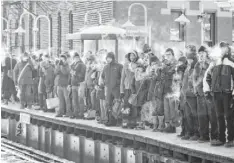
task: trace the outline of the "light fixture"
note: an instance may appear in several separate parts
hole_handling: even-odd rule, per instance
[[[129,27],[135,27],[135,25],[129,20],[121,26],[124,28]]]
[[[175,18],[175,22],[178,22],[183,25],[187,23],[190,23],[190,20],[188,19],[187,18],[184,14],[183,12],[176,20]]]
[[[26,33],[25,29],[23,29],[21,25],[13,32],[16,33],[20,33],[18,34],[25,33]]]

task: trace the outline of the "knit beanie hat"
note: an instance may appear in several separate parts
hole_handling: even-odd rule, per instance
[[[29,57],[29,54],[26,52],[24,52],[22,56],[23,57]]]
[[[188,63],[187,62],[187,61],[186,57],[182,56],[184,57],[180,57],[178,60],[178,61],[183,63],[184,64]]]
[[[63,58],[66,60],[67,60],[67,56],[63,54],[59,56]]]
[[[186,49],[188,49],[192,52],[196,53],[196,46],[192,45],[188,45],[187,47],[186,45]]]
[[[219,46],[220,48],[224,47],[228,47],[230,45],[226,42],[222,41],[223,42],[220,42]]]
[[[151,49],[148,44],[145,44],[143,47],[143,53],[147,53],[151,51]]]
[[[208,50],[205,46],[201,46],[198,50],[198,54],[200,52],[207,52]]]
[[[115,60],[115,54],[112,52],[108,52],[106,58],[107,59],[108,58],[112,58],[110,59]]]
[[[73,56],[73,58],[77,57],[81,57],[80,56],[76,51]]]
[[[152,62],[159,62],[159,61],[158,57],[154,56],[153,56],[149,58],[149,63],[151,66]]]

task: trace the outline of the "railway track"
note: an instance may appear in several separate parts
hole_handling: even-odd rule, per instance
[[[1,162],[6,163],[48,163],[74,163],[74,162],[66,160],[50,154],[37,150],[34,149],[8,140],[4,138],[1,138]]]

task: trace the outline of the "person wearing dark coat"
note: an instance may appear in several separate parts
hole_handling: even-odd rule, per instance
[[[234,124],[233,107],[231,107],[233,104],[233,99],[232,101],[234,94],[233,88],[234,76],[234,62],[233,62],[229,59],[231,55],[231,50],[228,44],[224,42],[221,42],[219,46],[221,50],[220,57],[219,57],[211,64],[207,70],[205,77],[205,81],[202,83],[204,84],[203,89],[204,93],[207,94],[213,95],[216,112],[218,123],[218,137],[216,141],[213,141],[212,145],[216,146],[220,146],[224,144],[225,144],[226,147],[233,147],[234,145]],[[227,130],[227,143],[226,140],[226,128]]]
[[[186,48],[187,52],[186,51],[186,56],[188,63],[188,65],[185,71],[183,79],[182,88],[181,90],[184,95],[185,99],[186,99],[184,107],[184,112],[188,129],[186,132],[185,136],[181,137],[182,140],[190,140],[197,141],[199,138],[200,137],[198,129],[199,125],[198,122],[197,103],[197,97],[195,93],[194,94],[193,79],[193,74],[195,65],[197,62],[197,60],[196,47],[192,45],[188,45]]]
[[[49,56],[50,55],[46,54],[42,57],[43,59],[41,63],[40,61],[39,72],[39,78],[40,76],[38,88],[39,95],[39,99],[40,109],[44,111],[47,111],[47,107],[46,102],[45,102],[47,98],[51,98],[52,96],[53,89],[54,85],[55,75],[54,71],[54,67],[50,61],[49,60]]]
[[[179,106],[178,110],[179,108],[181,116],[182,117],[181,122],[181,127],[182,129],[180,134],[176,136],[181,137],[182,137],[186,134],[188,129],[187,129],[188,127],[187,126],[186,119],[184,111],[184,107],[186,102],[185,97],[186,97],[183,93],[182,91],[180,94]],[[184,75],[184,73],[187,67],[187,61],[186,57],[183,56],[178,59],[177,70],[176,68],[177,73],[181,76],[181,86],[182,88],[182,83]]]
[[[14,101],[17,101],[17,92],[15,88],[15,85],[13,79],[13,71],[15,66],[17,62],[16,59],[12,58],[14,57],[12,56],[13,57],[7,56],[6,57],[3,61],[1,65],[2,77],[2,86],[1,88],[2,92],[2,96],[5,101],[5,104],[8,104],[9,101],[11,96],[12,96]]]
[[[57,92],[59,100],[59,110],[56,116],[56,117],[60,117],[64,116],[67,117],[71,117],[72,115],[70,98],[69,97],[70,90],[67,88],[71,88],[67,86],[69,86],[69,82],[70,68],[67,62],[67,58],[65,54],[64,56],[63,53],[60,57],[60,61],[59,62],[56,66],[55,69],[55,74],[57,77]]]
[[[70,83],[72,91],[72,98],[73,114],[71,118],[83,118],[84,116],[84,107],[80,105],[84,104],[83,103],[83,100],[79,94],[80,83],[83,82],[84,82],[86,73],[86,67],[82,60],[81,61],[80,55],[76,52],[75,51],[73,58],[74,62],[71,65],[70,79]]]
[[[109,52],[106,57],[107,63],[103,70],[102,76],[101,76],[105,86],[105,92],[106,104],[107,110],[109,110],[111,112],[114,98],[115,99],[120,99],[120,91],[121,75],[123,66],[121,64],[117,63],[115,59],[115,55],[113,52]],[[115,118],[109,114],[108,122],[105,124],[108,126],[116,125],[117,122]]]
[[[15,84],[19,87],[20,95],[20,104],[21,104],[20,108],[23,109],[24,109],[26,105],[28,109],[30,109],[32,108],[33,100],[33,73],[34,67],[32,62],[30,58],[29,59],[29,54],[25,52],[22,57],[20,62],[17,63],[14,69],[14,78]]]
[[[144,73],[145,72],[145,68],[143,65],[139,64],[138,63],[134,77],[132,80],[131,87],[131,94],[136,94],[137,96],[137,103],[134,105],[133,106],[131,112],[130,110],[130,115],[133,120],[135,120],[135,126],[137,127],[137,121],[140,122],[140,113],[143,105],[147,100],[148,91],[150,82],[149,81],[149,80],[145,78]],[[141,125],[138,127],[142,127]]]
[[[211,96],[205,96],[204,92],[203,91],[203,79],[205,75],[205,73],[209,65],[210,61],[208,57],[208,51],[206,47],[202,46],[198,49],[199,62],[196,63],[193,74],[193,84],[195,93],[197,96],[197,109],[198,115],[199,129],[200,137],[198,141],[201,143],[206,142],[211,140],[211,145],[213,141],[213,140],[217,140],[218,132],[217,120],[214,107],[213,101]],[[209,132],[209,123],[211,127],[211,132]]]

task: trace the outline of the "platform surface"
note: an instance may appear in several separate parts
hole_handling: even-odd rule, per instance
[[[155,140],[155,141],[164,143],[172,145],[176,147],[181,148],[188,149],[188,151],[195,151],[199,153],[202,153],[215,155],[218,157],[223,157],[228,158],[232,160],[233,159],[234,161],[234,147],[232,148],[225,148],[224,146],[218,147],[214,147],[210,146],[210,143],[199,143],[195,141],[192,141],[182,140],[175,135],[179,135],[180,129],[177,129],[177,133],[171,134],[164,133],[158,132],[152,132],[151,129],[141,130],[127,129],[123,129],[119,127],[107,127],[102,124],[98,124],[95,120],[83,120],[73,119],[62,117],[58,117],[60,118],[55,117],[55,113],[47,113],[41,112],[37,110],[20,110],[19,108],[19,104],[10,104],[8,105],[1,105],[1,108],[4,109],[10,110],[14,112],[22,112],[27,113],[32,115],[30,116],[38,116],[43,117],[47,119],[52,119],[58,121],[64,122],[69,124],[73,124],[78,126],[81,125],[86,126],[92,128],[96,130],[101,129],[99,130],[104,131],[109,133],[113,132],[121,134],[124,137],[132,136],[134,137],[136,136],[145,139]]]

